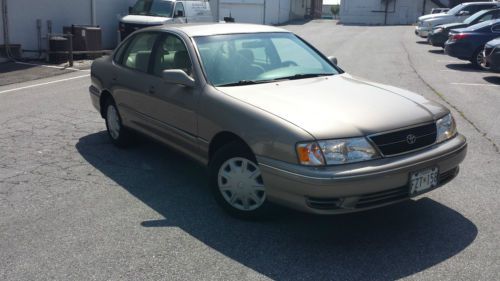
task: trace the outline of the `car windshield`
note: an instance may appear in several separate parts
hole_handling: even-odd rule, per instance
[[[174,4],[172,1],[156,0],[138,0],[131,10],[129,14],[136,15],[146,15],[150,16],[171,17],[172,13]]]
[[[470,24],[477,19],[478,19],[488,12],[489,12],[488,10],[484,10],[479,12],[478,12],[464,20],[464,23],[468,25]]]
[[[196,43],[207,78],[215,86],[234,86],[272,82],[273,81],[298,79],[339,74],[339,71],[317,52],[300,39],[291,33],[263,33],[222,35],[195,37]]]
[[[459,4],[461,5],[458,5],[448,11],[447,14],[451,15],[455,15],[457,13],[461,10],[462,10],[462,9],[464,5],[463,4]]]

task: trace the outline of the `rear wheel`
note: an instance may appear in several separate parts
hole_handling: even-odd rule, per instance
[[[260,169],[254,156],[250,150],[244,145],[236,142],[233,142],[223,147],[216,152],[209,166],[210,172],[210,182],[213,194],[219,205],[231,215],[239,218],[248,219],[255,219],[264,217],[268,215],[271,207],[266,196],[266,190],[261,173]]]
[[[112,98],[108,98],[105,103],[105,119],[108,136],[109,136],[113,144],[119,147],[125,147],[130,144],[131,140],[131,135],[128,129],[125,128],[122,123],[122,120],[115,102]]]

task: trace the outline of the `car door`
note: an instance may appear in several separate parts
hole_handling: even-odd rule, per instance
[[[174,23],[187,23],[186,15],[183,3],[181,2],[176,2],[173,14],[173,19]]]
[[[160,32],[141,32],[128,39],[124,48],[123,53],[120,53],[120,57],[115,59],[114,64],[114,73],[112,73],[112,93],[125,125],[142,130],[148,127],[150,117],[148,113],[147,101],[151,91],[150,86],[154,81],[155,77],[151,73],[151,60],[154,45],[160,36]]]
[[[197,149],[197,109],[200,92],[199,87],[190,87],[169,83],[162,78],[162,73],[164,70],[181,69],[194,78],[191,58],[184,42],[181,38],[173,34],[165,32],[159,40],[155,48],[152,72],[155,77],[154,82],[149,86],[155,91],[151,95],[148,106],[149,113],[161,129],[166,141],[171,144],[182,150],[186,150],[192,153]]]

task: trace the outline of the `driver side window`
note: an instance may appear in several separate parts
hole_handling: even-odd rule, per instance
[[[187,73],[188,75],[193,76],[192,69],[192,63],[189,56],[187,49],[182,40],[178,37],[171,34],[169,34],[161,38],[156,50],[155,53],[153,69],[153,74],[160,77],[164,70],[176,69],[180,69]]]
[[[185,17],[185,13],[183,5],[181,2],[179,2],[175,5],[174,14],[174,18],[181,17]]]

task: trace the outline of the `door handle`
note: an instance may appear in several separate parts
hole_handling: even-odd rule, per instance
[[[150,87],[148,91],[149,94],[155,94],[155,88],[154,87]]]

